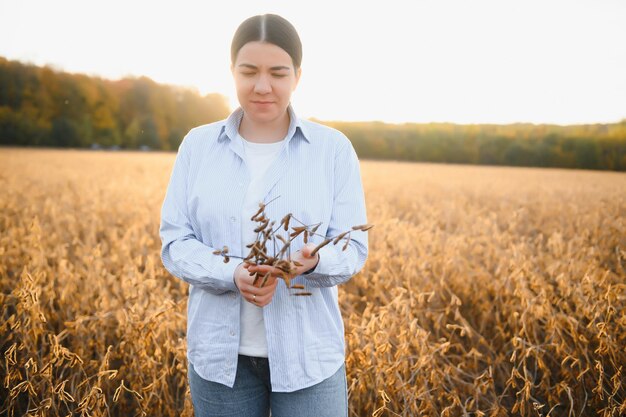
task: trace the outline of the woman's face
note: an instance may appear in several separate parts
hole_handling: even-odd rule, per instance
[[[232,68],[238,100],[246,116],[256,123],[270,123],[279,120],[284,115],[289,104],[291,95],[298,83],[301,71],[295,69],[290,55],[283,49],[273,44],[261,42],[249,42],[240,49],[237,55],[236,60]]]

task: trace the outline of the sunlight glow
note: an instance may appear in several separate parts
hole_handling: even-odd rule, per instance
[[[19,1],[0,0],[0,14],[4,18],[0,30],[0,56],[41,65],[49,64],[58,69],[111,78],[146,75],[158,82],[196,87],[201,93],[219,92],[229,97],[232,108],[237,105],[229,67],[230,40],[239,22],[252,15],[271,12],[283,15],[297,27],[304,45],[303,76],[293,99],[295,109],[301,116],[329,120],[377,120],[395,122],[511,123],[520,122],[569,124],[618,121],[626,117],[626,24],[626,2],[620,1],[451,1],[329,1],[301,3],[283,1],[218,3],[194,1],[162,2],[146,1]]]

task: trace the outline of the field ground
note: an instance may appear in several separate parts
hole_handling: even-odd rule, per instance
[[[520,168],[440,165],[363,161],[362,167],[369,221],[377,226],[370,232],[370,256],[364,270],[339,290],[346,329],[350,416],[483,416],[544,416],[617,415],[626,413],[626,174],[621,173]],[[159,213],[175,154],[168,153],[100,152],[0,148],[0,317],[0,377],[0,415],[29,415],[154,416],[190,416],[192,412],[186,383],[185,324],[187,284],[167,274],[160,262]]]

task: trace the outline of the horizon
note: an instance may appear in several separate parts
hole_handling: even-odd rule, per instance
[[[394,0],[383,8],[368,2],[325,3],[328,7],[291,4],[286,1],[272,1],[262,7],[253,2],[237,4],[231,8],[221,7],[218,20],[209,5],[184,0],[174,7],[160,3],[134,2],[121,8],[122,2],[84,4],[74,0],[65,0],[52,4],[37,0],[16,3],[0,0],[0,11],[11,18],[0,29],[0,37],[10,41],[0,44],[0,55],[9,59],[71,73],[79,73],[111,80],[145,76],[158,83],[194,89],[202,95],[213,93],[225,95],[232,110],[238,105],[230,73],[229,51],[231,36],[242,19],[258,13],[279,13],[292,22],[299,32],[304,48],[303,77],[292,101],[299,117],[338,122],[379,122],[398,125],[433,123],[465,125],[500,125],[525,124],[562,126],[621,123],[626,117],[626,53],[619,40],[626,39],[626,2],[556,1],[545,4],[535,0],[520,4],[483,0],[468,4],[456,1],[402,3]],[[351,18],[356,8],[360,11],[358,22]],[[93,20],[94,4],[98,7],[98,19]]]
[[[444,125],[448,124],[452,125],[465,126],[479,125],[484,126],[492,125],[497,126],[525,125],[566,127],[590,125],[606,125],[626,123],[626,116],[616,121],[567,124],[551,123],[520,122],[502,123],[476,123],[472,122],[466,123],[460,123],[448,121],[440,121],[418,122],[411,121],[403,122],[391,122],[380,120],[349,120],[327,119],[321,119],[314,116],[305,118],[310,120],[322,123],[379,123],[398,126],[414,124],[421,125],[431,124],[440,125]],[[75,75],[82,75],[95,78],[99,78],[111,82],[118,82],[127,79],[132,79],[147,78],[160,85],[176,88],[182,88],[191,90],[203,97],[213,94],[220,94],[228,101],[228,97],[220,93],[210,92],[203,94],[196,87],[159,82],[145,75],[130,75],[115,79],[104,77],[98,74],[91,74],[80,72],[76,72],[66,71],[51,64],[39,65],[35,63],[26,61],[14,60],[1,56],[0,57],[12,61],[19,62],[24,65],[33,65],[42,68],[46,67],[56,72],[65,73]],[[229,104],[230,111],[236,110]]]

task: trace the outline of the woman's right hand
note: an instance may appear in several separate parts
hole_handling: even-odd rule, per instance
[[[270,303],[275,292],[278,282],[277,277],[270,276],[263,287],[257,287],[253,285],[254,280],[254,276],[248,272],[248,268],[249,264],[245,263],[240,263],[237,267],[234,273],[234,281],[244,299],[249,302],[257,306],[262,307]]]

